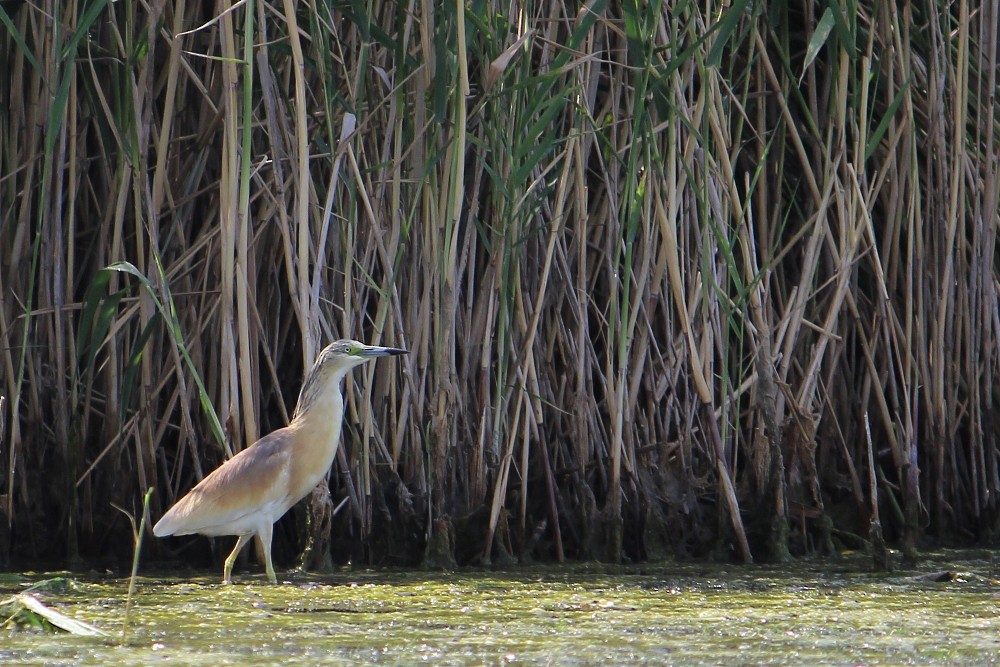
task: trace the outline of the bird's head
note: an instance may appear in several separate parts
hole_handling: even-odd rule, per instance
[[[352,368],[377,357],[402,355],[408,352],[404,349],[367,345],[354,340],[342,339],[327,345],[320,353],[305,378],[300,393],[293,420],[308,411],[320,400],[333,394],[340,398],[340,381]]]
[[[342,339],[329,344],[320,353],[315,364],[318,369],[330,370],[349,369],[377,357],[402,355],[408,353],[405,349],[367,345],[357,341],[348,339]]]

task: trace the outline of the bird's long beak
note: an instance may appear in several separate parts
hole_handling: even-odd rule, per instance
[[[404,349],[398,348],[374,346],[368,346],[359,353],[359,356],[368,357],[393,356],[403,355],[408,353],[408,351]]]

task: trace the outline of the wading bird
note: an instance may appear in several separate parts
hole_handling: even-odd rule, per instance
[[[324,348],[306,376],[290,423],[255,442],[208,475],[166,513],[152,529],[156,536],[184,535],[197,533],[209,536],[236,535],[238,539],[234,549],[225,561],[223,583],[230,584],[232,568],[239,553],[252,536],[257,536],[264,553],[268,580],[277,583],[271,557],[272,525],[320,482],[332,465],[340,439],[343,416],[342,380],[352,368],[376,357],[407,354],[403,349],[365,345],[353,340],[338,340]]]

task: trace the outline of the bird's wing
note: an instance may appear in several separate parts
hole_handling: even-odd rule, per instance
[[[285,428],[271,433],[239,453],[207,476],[169,510],[154,527],[154,534],[160,536],[199,533],[210,535],[225,535],[255,532],[247,528],[263,521],[274,521],[279,517],[253,516],[260,513],[271,514],[288,496],[290,461],[290,431]]]

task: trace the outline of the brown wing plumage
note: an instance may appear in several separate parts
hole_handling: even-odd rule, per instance
[[[212,535],[240,534],[246,530],[228,530],[245,522],[248,516],[270,503],[280,503],[287,494],[290,451],[290,433],[286,427],[269,434],[238,454],[208,475],[166,513],[155,525],[153,531],[156,536],[180,535],[199,533]]]

